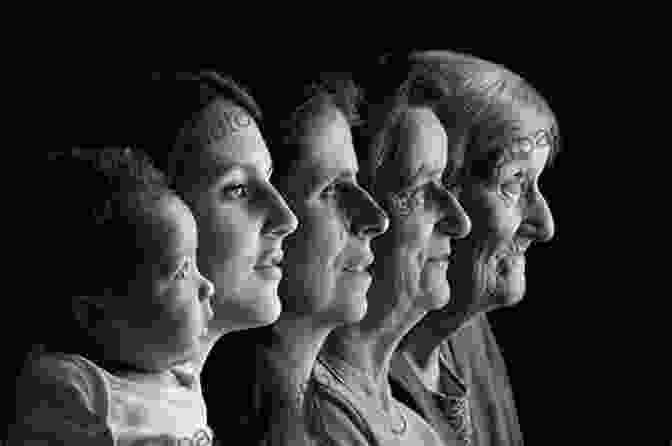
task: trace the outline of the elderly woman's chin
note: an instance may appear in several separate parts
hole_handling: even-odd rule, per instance
[[[526,288],[525,271],[525,258],[522,256],[506,256],[497,260],[496,264],[491,267],[491,271],[488,282],[489,295],[492,300],[488,305],[493,308],[513,306],[519,303],[524,297]]]

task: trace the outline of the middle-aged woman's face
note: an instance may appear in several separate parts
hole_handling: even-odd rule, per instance
[[[554,232],[554,222],[548,205],[540,190],[539,179],[549,156],[551,140],[549,130],[551,122],[548,117],[537,112],[535,108],[527,106],[511,110],[518,123],[517,130],[506,138],[489,138],[479,156],[471,163],[471,169],[461,181],[460,201],[472,219],[473,227],[471,234],[456,244],[455,265],[449,276],[455,287],[460,307],[483,311],[497,307],[514,304],[521,300],[525,291],[525,252],[533,241],[546,241],[552,239]]]
[[[425,310],[440,308],[446,304],[450,297],[450,288],[446,277],[451,251],[451,239],[463,237],[470,231],[470,221],[455,197],[443,186],[442,178],[447,165],[447,138],[445,130],[432,110],[424,107],[408,109],[401,122],[397,154],[381,168],[377,175],[376,188],[379,194],[387,196],[392,222],[390,233],[378,242],[380,254],[376,246],[376,255],[386,254],[385,269],[400,282],[396,284],[405,295],[413,299],[415,305]]]
[[[349,123],[339,109],[329,104],[323,104],[301,125],[298,136],[299,157],[293,164],[292,172],[277,183],[301,221],[298,230],[286,240],[285,268],[287,272],[281,284],[281,296],[285,309],[300,314],[306,314],[329,323],[350,323],[358,321],[364,316],[367,306],[366,295],[372,279],[367,269],[374,260],[370,245],[370,240],[384,232],[388,225],[387,216],[371,197],[357,182],[358,163],[355,153]]]
[[[215,286],[215,328],[233,330],[269,324],[278,319],[281,308],[277,292],[282,273],[282,240],[297,228],[297,220],[277,191],[269,181],[272,165],[268,149],[254,120],[244,109],[224,100],[216,100],[203,111],[194,132],[204,141],[199,152],[191,155],[195,164],[196,178],[191,180],[191,185],[185,193],[188,202],[191,206],[199,228],[200,238],[198,261],[204,274],[212,280]]]

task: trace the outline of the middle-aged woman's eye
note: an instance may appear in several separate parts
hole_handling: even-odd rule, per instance
[[[326,199],[332,199],[336,198],[338,194],[341,187],[341,186],[338,182],[334,181],[325,187],[320,194],[321,198]]]
[[[222,198],[226,200],[238,200],[246,198],[249,196],[249,189],[246,185],[240,184],[232,184],[222,188],[221,193]]]

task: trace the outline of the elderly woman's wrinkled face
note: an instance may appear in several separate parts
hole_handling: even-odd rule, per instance
[[[511,305],[521,300],[525,292],[525,252],[533,241],[546,241],[552,238],[554,231],[554,224],[549,207],[540,190],[539,179],[549,157],[551,138],[548,132],[551,121],[529,106],[515,110],[519,124],[516,132],[504,138],[492,138],[485,145],[482,154],[470,163],[467,174],[461,181],[460,201],[471,218],[473,226],[471,234],[456,244],[455,268],[448,275],[455,288],[459,306],[476,311],[483,311],[497,307]]]
[[[217,100],[206,108],[193,131],[201,141],[199,153],[190,154],[194,170],[190,187],[186,188],[185,196],[195,216],[200,234],[198,261],[204,273],[215,285],[215,327],[227,331],[270,324],[278,318],[281,308],[277,290],[282,274],[281,268],[283,239],[297,228],[297,220],[275,188],[269,182],[272,163],[267,147],[253,118],[241,108],[227,101]]]
[[[338,109],[330,105],[324,105],[304,122],[299,133],[299,159],[295,161],[292,171],[287,177],[279,180],[279,186],[299,218],[299,229],[286,240],[285,259],[286,274],[281,284],[281,296],[285,309],[296,314],[304,314],[328,323],[349,323],[358,321],[364,316],[367,306],[366,295],[372,279],[367,269],[374,260],[370,245],[370,240],[384,232],[388,225],[387,216],[366,191],[359,186],[356,179],[358,168],[349,123]]]
[[[470,231],[469,219],[456,199],[441,183],[447,164],[447,138],[445,130],[432,110],[428,108],[411,108],[402,118],[396,155],[379,169],[376,182],[376,190],[382,196],[386,196],[391,220],[391,232],[377,244],[382,252],[386,253],[386,270],[378,280],[390,280],[395,277],[397,290],[414,300],[415,305],[427,311],[445,306],[450,297],[450,289],[446,274],[450,263],[451,239],[463,237]]]

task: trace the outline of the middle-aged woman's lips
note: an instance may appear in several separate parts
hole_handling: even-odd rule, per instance
[[[361,274],[369,274],[367,269],[373,262],[373,256],[363,256],[365,257],[355,259],[349,262],[344,266],[343,270],[347,272]]]
[[[254,270],[263,277],[270,280],[279,280],[282,276],[282,270],[281,266],[283,257],[283,252],[278,250],[273,250],[265,253],[260,261],[254,266]]]
[[[451,260],[451,252],[444,253],[446,254],[428,258],[428,262],[430,262],[438,264],[438,265],[447,267],[450,264]]]

